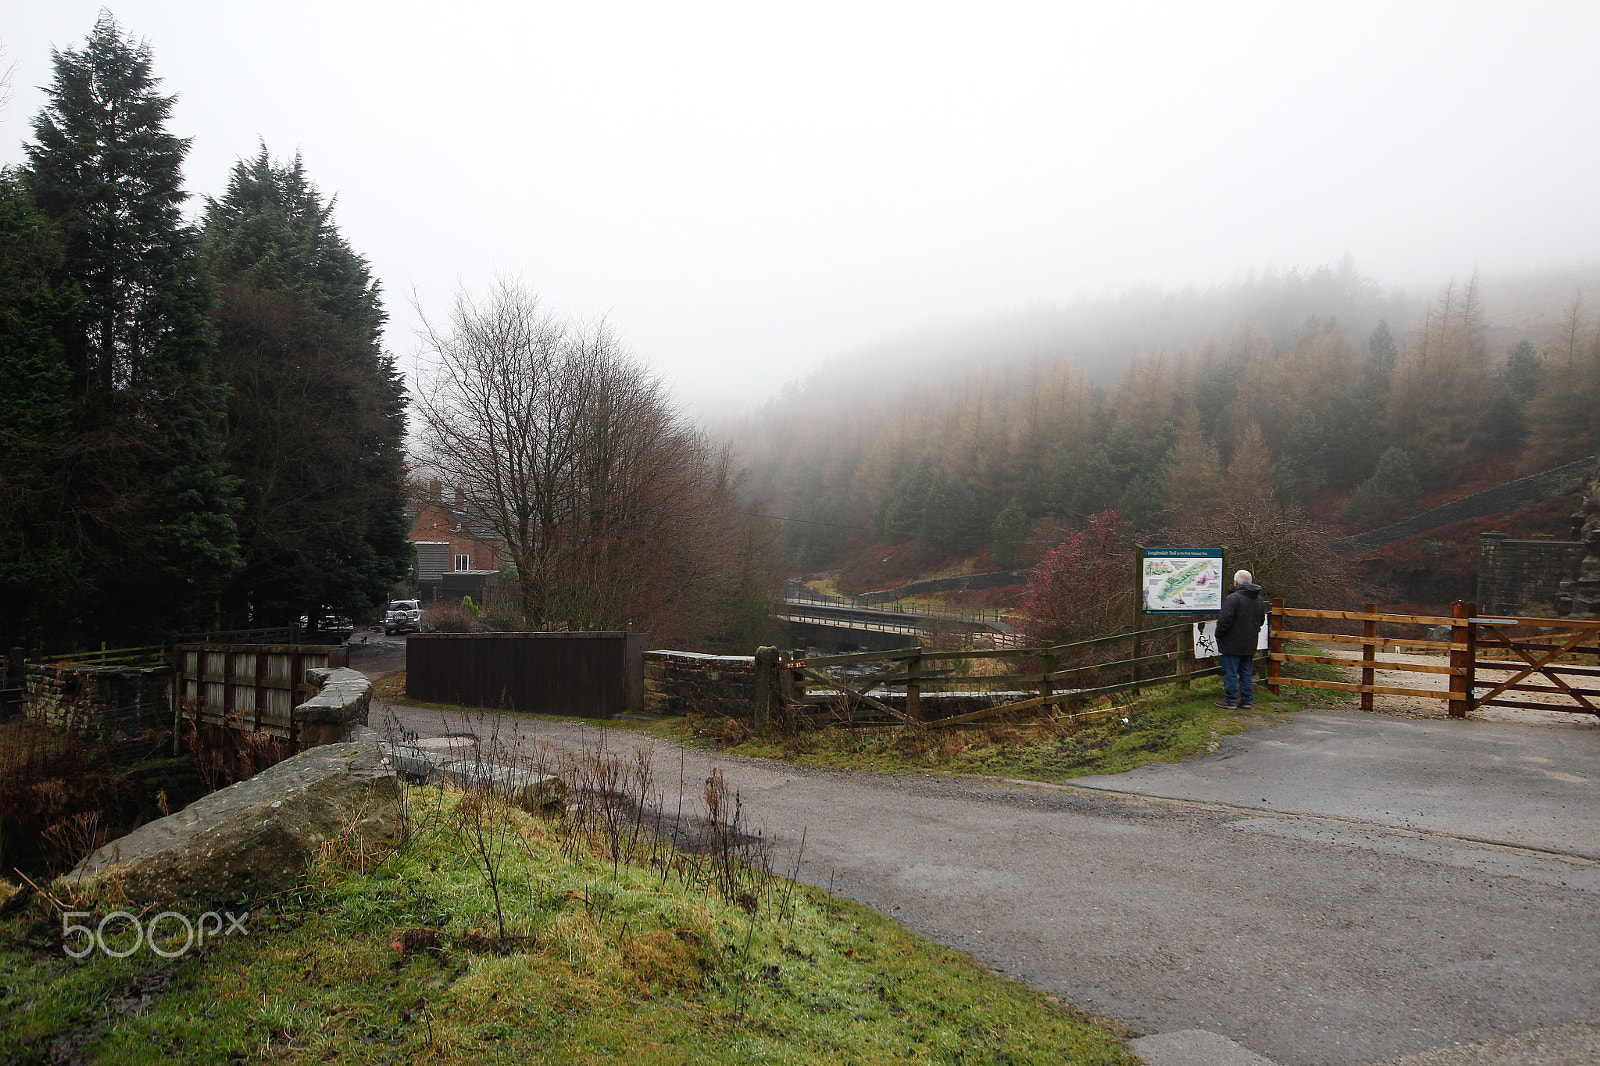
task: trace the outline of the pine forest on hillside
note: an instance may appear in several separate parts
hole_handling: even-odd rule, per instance
[[[733,432],[755,490],[783,518],[789,561],[798,572],[838,569],[845,592],[887,588],[942,570],[1032,567],[1052,547],[1111,511],[1125,539],[1153,545],[1197,536],[1253,538],[1239,523],[1296,531],[1309,549],[1399,520],[1445,500],[1600,452],[1600,327],[1570,288],[1545,300],[1565,305],[1558,323],[1496,323],[1477,276],[1448,284],[1420,307],[1345,268],[1263,278],[1233,288],[1157,301],[1140,294],[1122,302],[1129,327],[1119,334],[1110,305],[1059,324],[1053,341],[1037,330],[1011,347],[971,344],[964,358],[951,345],[942,360],[904,361],[863,385],[837,370],[790,389]],[[1292,586],[1403,598],[1430,592],[1367,580],[1318,553],[1317,568],[1336,563],[1345,569],[1278,576]],[[1113,377],[1114,348],[1142,330],[1169,342],[1136,348]],[[1537,532],[1567,536],[1565,512],[1541,515]],[[1434,590],[1448,602],[1457,585]]]

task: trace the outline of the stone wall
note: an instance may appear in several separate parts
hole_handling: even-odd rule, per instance
[[[1447,503],[1393,525],[1333,542],[1334,547],[1349,551],[1362,551],[1384,546],[1439,527],[1468,519],[1513,512],[1581,484],[1596,468],[1597,457],[1591,456],[1563,466],[1515,480]]]
[[[62,728],[75,727],[92,731],[110,744],[116,761],[137,761],[169,742],[175,718],[171,700],[174,670],[171,666],[127,667],[94,667],[29,663],[23,672],[28,714]],[[322,690],[292,710],[300,750],[347,739],[367,721],[372,686],[364,674],[345,668],[307,670],[307,679]]]
[[[645,709],[660,714],[682,714],[696,709],[725,714],[755,714],[761,694],[757,687],[754,657],[747,656],[722,656],[670,651],[647,651],[645,655]]]
[[[168,737],[172,722],[172,666],[162,665],[139,667],[28,663],[23,670],[23,688],[28,715],[62,727],[77,727],[94,733],[110,746],[112,760],[121,763],[135,761],[152,753],[161,742],[157,737]]]
[[[1481,614],[1555,616],[1562,583],[1574,574],[1583,555],[1583,542],[1544,540],[1509,540],[1502,533],[1487,532],[1480,534],[1480,556],[1477,591],[1477,602]]]
[[[1562,584],[1562,594],[1558,604],[1558,613],[1583,618],[1600,618],[1600,469],[1586,487],[1579,514],[1575,516],[1580,524],[1578,531],[1582,556],[1573,576]]]
[[[370,680],[357,671],[347,668],[314,668],[307,671],[307,680],[322,687],[320,693],[294,708],[293,714],[296,726],[297,747],[302,751],[314,747],[348,740],[358,735],[361,727],[368,726],[372,686]]]
[[[365,736],[299,753],[239,783],[210,794],[177,812],[149,823],[104,846],[80,862],[66,879],[79,892],[104,884],[111,899],[170,906],[190,901],[206,905],[251,901],[294,886],[323,843],[337,837],[351,837],[369,845],[396,843],[402,822],[395,769],[383,744],[376,737]]]

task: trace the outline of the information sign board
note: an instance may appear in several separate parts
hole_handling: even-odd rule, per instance
[[[1143,554],[1143,571],[1141,577],[1142,611],[1147,614],[1219,612],[1223,597],[1223,554],[1221,550],[1146,549]]]

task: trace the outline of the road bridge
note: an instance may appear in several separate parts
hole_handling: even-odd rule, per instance
[[[907,647],[933,632],[954,632],[1002,644],[1014,639],[1017,630],[1001,618],[998,611],[933,611],[900,604],[868,604],[857,600],[792,589],[784,599],[774,605],[774,614],[791,636],[811,646],[833,650],[885,650]]]

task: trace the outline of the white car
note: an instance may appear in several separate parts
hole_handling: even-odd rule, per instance
[[[421,613],[420,600],[393,600],[389,605],[384,624],[385,635],[391,635],[397,632],[420,632],[421,622]]]

